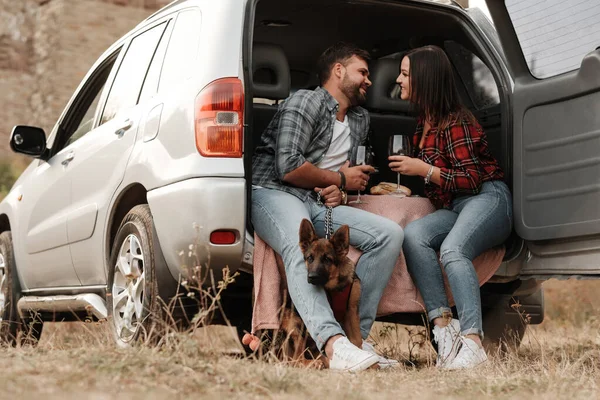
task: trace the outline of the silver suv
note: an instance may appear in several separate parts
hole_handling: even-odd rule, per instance
[[[371,145],[379,162],[380,180],[390,180],[385,159],[387,138],[396,132],[413,133],[415,121],[406,103],[397,98],[394,82],[403,53],[412,47],[434,43],[446,50],[454,66],[465,104],[472,110],[487,131],[491,149],[504,168],[514,196],[515,232],[507,243],[506,258],[494,277],[482,288],[485,332],[491,342],[512,331],[519,341],[525,330],[514,303],[537,324],[543,319],[543,301],[540,282],[551,277],[599,276],[600,220],[599,194],[600,66],[598,19],[600,10],[595,1],[523,1],[488,1],[497,30],[478,9],[466,10],[450,1],[388,0],[176,0],[141,23],[101,55],[73,95],[48,138],[40,128],[16,125],[11,135],[11,149],[35,158],[0,205],[0,311],[2,339],[14,342],[21,337],[39,337],[44,320],[66,320],[83,317],[110,318],[117,343],[125,344],[136,338],[143,323],[160,307],[159,298],[167,301],[176,294],[191,265],[209,265],[218,280],[223,266],[242,273],[223,306],[241,330],[248,327],[251,309],[253,234],[249,213],[252,150],[280,102],[293,91],[318,85],[313,67],[321,51],[338,40],[351,41],[372,52],[372,86],[366,106],[371,115]],[[422,321],[416,315],[386,316],[396,322]],[[418,182],[406,180],[418,193]]]

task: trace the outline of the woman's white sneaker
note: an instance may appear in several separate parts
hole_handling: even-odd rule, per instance
[[[461,344],[460,337],[460,324],[458,319],[452,319],[448,325],[444,327],[435,326],[433,330],[434,340],[437,343],[438,353],[436,361],[436,367],[443,367],[452,362],[458,353]]]
[[[361,349],[352,344],[346,337],[342,337],[333,342],[333,354],[329,364],[329,369],[336,370],[354,372],[364,370],[378,363],[379,359],[378,355],[369,352]]]
[[[446,364],[443,368],[452,370],[457,369],[466,369],[473,368],[487,361],[487,356],[484,349],[476,342],[469,338],[464,337],[461,338],[462,344],[460,350],[452,362]]]
[[[400,362],[394,359],[389,359],[382,356],[377,353],[373,345],[368,342],[363,340],[362,345],[362,350],[366,351],[377,356],[378,358],[378,362],[380,369],[385,369],[394,367],[398,365]]]

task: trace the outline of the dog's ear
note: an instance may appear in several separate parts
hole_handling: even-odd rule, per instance
[[[300,225],[299,235],[300,241],[299,240],[300,247],[303,253],[307,250],[311,243],[315,240],[317,240],[317,236],[314,228],[311,222],[307,219],[303,219]]]
[[[349,225],[342,225],[335,233],[331,239],[333,245],[336,253],[340,257],[344,257],[348,254],[349,248]]]

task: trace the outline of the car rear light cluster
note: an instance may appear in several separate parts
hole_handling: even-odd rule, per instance
[[[195,133],[197,149],[202,156],[209,157],[225,157],[238,158],[243,156],[243,118],[244,98],[242,82],[237,78],[224,78],[212,82],[201,91],[196,98],[195,105]]]

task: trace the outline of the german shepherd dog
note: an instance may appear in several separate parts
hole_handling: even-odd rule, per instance
[[[360,331],[359,304],[361,292],[361,286],[360,281],[355,272],[355,265],[347,256],[349,248],[349,227],[343,224],[330,239],[318,238],[312,224],[309,220],[305,219],[301,222],[299,233],[299,244],[303,254],[308,273],[308,283],[323,287],[326,291],[336,318],[344,330],[349,341],[361,349],[363,340]],[[315,344],[309,336],[302,320],[293,307],[287,289],[287,282],[283,260],[277,255],[277,263],[282,279],[282,285],[287,299],[286,306],[282,312],[280,329],[285,333],[286,339],[280,348],[280,357],[297,364],[314,366],[318,368],[328,367],[328,360],[324,357],[320,356]],[[313,356],[311,360],[306,357],[307,353]]]

